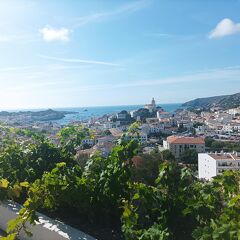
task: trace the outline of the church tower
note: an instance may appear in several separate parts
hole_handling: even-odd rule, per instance
[[[154,98],[152,98],[152,105],[153,109],[156,109],[156,103]]]

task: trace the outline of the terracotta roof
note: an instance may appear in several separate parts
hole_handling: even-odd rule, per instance
[[[88,149],[80,150],[77,152],[77,155],[85,154],[90,155],[94,152],[94,149],[92,148]]]
[[[114,137],[121,137],[123,133],[122,131],[115,128],[113,128],[109,129],[109,130]]]
[[[169,118],[163,118],[158,121],[160,122],[164,122],[162,123],[166,122],[170,122]]]
[[[176,136],[170,136],[167,138],[167,142],[169,143],[180,144],[205,144],[205,141],[203,137],[192,137]]]
[[[165,114],[163,115],[170,114],[172,113],[162,111],[158,111],[160,115],[161,114]]]

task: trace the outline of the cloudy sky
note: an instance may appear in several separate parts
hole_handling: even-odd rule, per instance
[[[160,103],[171,103],[182,102],[199,97],[235,93],[240,91],[240,0],[200,0],[142,0],[138,1],[92,0],[87,1],[67,0],[31,0],[0,1],[0,109],[94,106],[140,104],[147,102],[153,97]]]

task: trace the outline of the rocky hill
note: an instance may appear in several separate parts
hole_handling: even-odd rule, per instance
[[[224,109],[228,109],[240,106],[240,93],[235,93],[237,94],[227,95],[217,96],[204,98],[200,98],[190,101],[187,102],[182,105],[183,107],[196,109],[197,108],[202,108],[207,109],[213,107],[219,107]]]

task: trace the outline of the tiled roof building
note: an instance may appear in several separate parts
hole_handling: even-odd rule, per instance
[[[164,149],[167,149],[171,151],[177,159],[183,154],[183,152],[189,149],[193,149],[195,150],[199,153],[201,153],[205,152],[205,141],[203,137],[194,137],[176,136],[169,136],[166,141],[163,141],[163,145]]]

